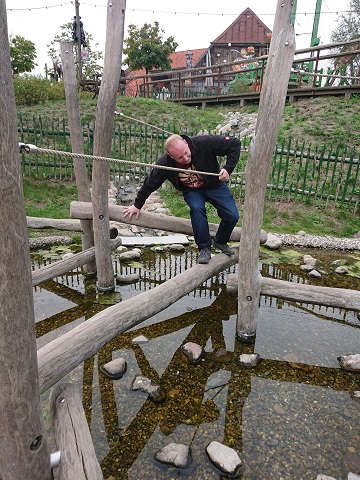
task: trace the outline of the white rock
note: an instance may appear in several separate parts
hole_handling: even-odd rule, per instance
[[[338,360],[341,367],[342,368],[349,371],[360,371],[360,354],[348,354],[350,355],[346,355],[338,357]]]
[[[122,377],[126,371],[127,367],[127,363],[124,358],[117,358],[101,366],[100,367],[101,371],[110,378],[117,379]]]
[[[212,441],[206,449],[208,455],[211,462],[223,472],[229,475],[234,475],[242,464],[242,462],[238,454],[235,450],[216,441]]]
[[[335,273],[342,274],[348,274],[349,271],[347,267],[343,266],[340,266],[335,269]]]
[[[348,480],[360,480],[360,475],[350,472],[348,475]]]
[[[321,273],[314,269],[309,272],[309,276],[315,278],[322,278],[322,277]]]
[[[320,475],[317,476],[316,480],[337,480],[333,477],[332,477],[325,475],[320,474]]]
[[[145,343],[149,342],[149,339],[143,335],[141,335],[137,337],[133,339],[132,339],[131,343],[136,344]]]
[[[277,250],[282,244],[282,243],[281,239],[277,237],[277,236],[270,233],[269,232],[267,236],[267,240],[264,244],[264,246],[272,250]]]
[[[159,451],[155,456],[155,459],[162,463],[168,464],[173,466],[177,468],[187,468],[191,462],[190,447],[186,445],[178,443],[170,443]]]

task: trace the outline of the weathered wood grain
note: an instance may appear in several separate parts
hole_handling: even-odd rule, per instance
[[[245,195],[242,226],[243,230],[240,241],[239,260],[237,337],[246,341],[255,336],[259,307],[260,285],[260,275],[258,271],[259,252],[258,247],[262,222],[267,183],[270,171],[272,158],[276,144],[278,133],[286,98],[287,86],[295,49],[295,41],[294,26],[290,24],[290,19],[293,1],[289,0],[278,0],[270,49],[260,99],[258,116],[255,136],[250,144],[248,159],[245,171]]]
[[[122,57],[122,49],[124,34],[124,27],[126,0],[114,0],[107,3],[107,18],[104,65],[96,113],[94,140],[94,156],[110,157],[116,100],[120,77]],[[95,161],[93,165],[92,184],[92,195],[94,216],[93,221],[96,256],[97,274],[97,285],[100,290],[112,290],[115,286],[108,233],[109,229],[108,194],[110,164],[106,162]]]
[[[61,58],[63,69],[63,76],[69,127],[72,152],[84,154],[84,146],[83,133],[80,116],[80,111],[75,70],[75,65],[73,51],[73,41],[66,40],[60,42]],[[79,201],[91,201],[90,184],[88,177],[85,160],[81,158],[74,158],[73,163]],[[81,220],[82,241],[83,251],[94,246],[94,239],[92,222],[88,220]],[[96,273],[96,264],[94,259],[83,267],[87,274]]]
[[[80,396],[74,384],[60,384],[55,387],[50,395],[50,406],[54,431],[55,440],[57,448],[61,453],[60,462],[58,469],[58,480],[102,480],[103,476],[95,451],[88,425],[83,408]]]
[[[277,279],[261,277],[260,284],[261,294],[268,295],[287,300],[305,303],[323,305],[338,308],[360,311],[360,293],[356,290],[318,286],[294,283]],[[238,274],[229,274],[227,277],[227,284],[226,288],[229,293],[238,293]]]
[[[123,217],[123,206],[119,205],[109,205],[109,212],[110,220],[149,228],[163,230],[191,235],[193,234],[191,223],[189,219],[162,214],[154,213],[150,213],[142,210],[138,219],[136,219],[134,215],[130,221],[128,217]],[[91,219],[93,214],[92,211],[92,207],[90,203],[74,201],[70,205],[70,214],[71,218],[84,219]],[[229,240],[237,243],[240,239],[242,229],[239,227],[235,227]],[[210,223],[209,227],[211,235],[215,235],[218,228],[218,224]],[[263,230],[260,231],[260,243],[262,244],[266,242],[267,238],[267,233]]]
[[[0,278],[0,384],[1,388],[0,401],[1,446],[0,451],[0,477],[4,480],[24,479],[41,480],[51,480],[50,456],[46,433],[43,423],[39,392],[36,352],[35,324],[31,275],[30,256],[22,182],[21,165],[19,151],[14,88],[8,39],[6,3],[1,0],[0,5],[0,192]]]

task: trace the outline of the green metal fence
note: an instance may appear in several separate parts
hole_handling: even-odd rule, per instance
[[[293,143],[289,140],[276,147],[273,158],[267,189],[267,199],[274,201],[298,201],[323,206],[346,207],[355,213],[359,211],[360,195],[360,159],[353,149],[348,148],[342,149],[327,146],[315,147],[298,142]],[[136,167],[114,162],[110,164],[111,181],[123,186],[129,185],[134,186],[141,185],[150,167],[143,165],[153,163],[162,155],[167,134],[140,124],[131,124],[125,128],[115,122],[111,158],[130,161],[139,163]],[[18,116],[19,142],[34,144],[39,147],[62,151],[71,151],[70,136],[65,120],[42,121],[41,117],[26,117]],[[21,158],[23,175],[63,180],[74,179],[73,161],[60,155],[22,154]],[[247,152],[243,151],[236,169],[231,176],[231,188],[236,199],[243,199],[245,192],[245,181],[243,173],[246,166]],[[91,155],[93,151],[93,126],[89,124],[83,127],[84,143],[84,153]],[[160,128],[176,133],[176,127],[167,125]],[[92,162],[87,162],[87,168],[91,178]],[[242,145],[246,147],[248,141],[242,138]],[[188,131],[188,136],[198,133]]]

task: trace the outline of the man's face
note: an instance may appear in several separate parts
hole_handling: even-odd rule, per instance
[[[187,142],[185,140],[177,142],[175,144],[171,146],[168,152],[168,153],[177,163],[184,164],[190,164],[191,162],[191,152]]]

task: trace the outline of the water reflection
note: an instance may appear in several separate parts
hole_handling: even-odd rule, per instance
[[[110,342],[95,355],[68,375],[65,380],[75,382],[82,394],[84,408],[105,479],[154,479],[185,478],[197,480],[223,478],[206,458],[205,449],[210,441],[217,440],[240,451],[246,465],[241,477],[245,480],[314,479],[320,472],[344,480],[349,470],[346,461],[349,452],[360,458],[360,408],[348,393],[360,389],[359,376],[342,371],[337,364],[337,356],[358,352],[360,341],[359,320],[354,312],[284,301],[262,296],[256,340],[253,345],[245,345],[235,340],[237,296],[227,294],[224,288],[227,271],[218,276],[212,278],[175,304]],[[99,297],[92,280],[84,280],[80,269],[34,288],[34,299],[41,319],[36,326],[39,347],[107,306],[97,302]],[[196,254],[190,250],[185,255],[155,254],[148,250],[142,255],[139,283],[115,288],[125,300],[157,285],[192,266],[196,260]],[[153,454],[169,442],[182,442],[192,447],[193,464],[184,471],[167,468],[154,461]],[[167,391],[167,399],[161,404],[155,404],[143,393],[129,391],[128,383],[138,373],[156,380]],[[129,365],[127,373],[121,380],[111,381],[100,372],[99,366],[117,357],[124,357]],[[205,348],[204,360],[197,366],[188,365],[182,360],[179,349],[182,344],[189,341],[196,342]],[[271,274],[301,282],[306,281],[298,270],[291,274],[289,266],[261,266],[263,276]],[[238,368],[236,361],[240,353],[258,352],[263,359],[255,369]],[[124,266],[114,257],[116,275],[139,272],[139,265]],[[221,347],[229,353],[228,363],[215,363],[212,353]],[[135,346],[131,339],[144,334],[150,342]],[[47,304],[51,306],[55,295],[61,300],[53,311]],[[48,399],[48,391],[43,397],[45,410]],[[58,313],[59,305],[65,309]]]

